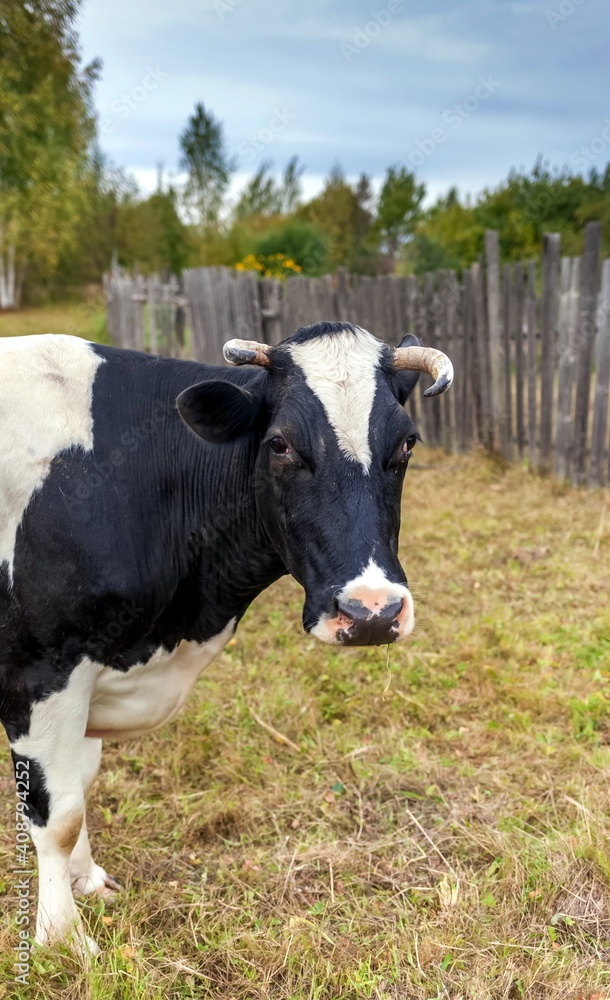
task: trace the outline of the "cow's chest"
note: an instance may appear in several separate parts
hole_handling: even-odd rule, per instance
[[[170,720],[182,707],[201,672],[221,650],[233,635],[235,621],[231,621],[221,633],[204,644],[183,641],[171,652],[161,649],[157,650],[146,663],[136,665],[124,673],[104,666],[100,671],[91,698],[86,735],[91,737],[128,738],[144,735]]]

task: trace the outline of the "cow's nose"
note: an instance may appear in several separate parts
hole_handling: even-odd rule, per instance
[[[367,602],[342,596],[336,602],[337,640],[344,645],[380,645],[395,641],[402,636],[407,599],[394,596],[381,595],[371,595]]]

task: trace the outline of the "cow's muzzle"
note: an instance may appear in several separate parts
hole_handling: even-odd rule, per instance
[[[311,630],[312,634],[323,641],[338,645],[381,645],[398,641],[406,636],[412,631],[414,624],[413,601],[407,586],[386,581],[375,580],[375,586],[371,586],[360,577],[345,586],[336,596],[329,611],[323,615]]]
[[[371,606],[358,600],[344,600],[337,603],[336,620],[339,624],[337,631],[337,641],[343,645],[380,645],[396,641],[401,634],[401,616],[404,617],[405,599],[398,600],[391,598],[382,608],[380,600]]]

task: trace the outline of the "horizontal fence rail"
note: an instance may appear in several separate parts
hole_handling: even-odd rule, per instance
[[[500,265],[498,233],[487,231],[484,256],[459,275],[454,270],[441,270],[419,277],[349,275],[345,270],[318,278],[295,276],[282,281],[222,267],[187,269],[180,280],[128,276],[116,269],[104,279],[111,339],[116,346],[222,364],[222,344],[235,337],[277,344],[300,328],[323,319],[356,322],[393,347],[409,332],[451,356],[457,377],[450,393],[424,401],[421,394],[433,381],[422,375],[419,395],[408,402],[426,443],[452,453],[482,445],[510,460],[526,461],[531,469],[582,485],[598,486],[610,483],[609,406],[610,372],[610,259],[601,260],[601,223],[592,222],[586,225],[583,257],[561,257],[559,234],[544,235],[542,261]]]

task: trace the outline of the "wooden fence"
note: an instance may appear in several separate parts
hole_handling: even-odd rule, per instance
[[[140,275],[132,276],[118,268],[104,276],[104,290],[106,299],[108,327],[113,345],[124,348],[168,356],[188,356],[186,341],[186,311],[187,303],[181,282],[171,274],[165,282],[157,275],[146,277]]]
[[[292,277],[283,282],[225,268],[185,270],[182,283],[114,275],[106,277],[109,323],[113,342],[121,346],[192,357],[206,363],[222,363],[221,345],[233,336],[277,344],[300,327],[324,319],[355,321],[389,344],[396,345],[406,333],[415,333],[425,344],[445,351],[453,360],[457,376],[452,390],[440,397],[423,400],[421,394],[432,380],[422,376],[420,392],[408,405],[427,443],[457,453],[480,443],[510,459],[526,460],[532,469],[583,485],[610,484],[610,459],[608,410],[610,375],[610,260],[600,261],[601,225],[588,223],[582,258],[560,258],[559,234],[545,234],[542,261],[500,265],[497,232],[487,232],[484,256],[459,276],[455,271],[437,271],[420,278],[412,277],[348,275],[344,270],[321,278]]]

